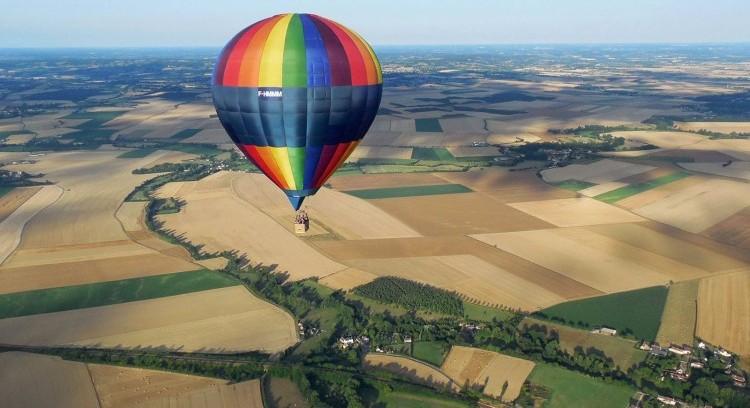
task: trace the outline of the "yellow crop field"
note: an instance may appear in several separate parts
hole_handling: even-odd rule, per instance
[[[714,276],[701,280],[698,291],[698,312],[696,332],[697,336],[715,345],[723,347],[732,352],[746,357],[750,356],[750,312],[750,295],[750,269],[736,272]]]
[[[481,389],[484,394],[509,402],[518,398],[523,383],[531,372],[534,366],[533,362],[485,350],[459,346],[453,346],[440,369],[462,386],[467,383],[471,386]],[[507,381],[507,388],[503,387]]]
[[[456,384],[450,377],[436,368],[409,358],[405,357],[387,354],[378,354],[370,353],[365,356],[364,364],[368,367],[374,369],[379,369],[406,376],[417,382],[436,387],[437,388],[444,388],[448,387],[457,393],[460,389],[460,385]]]

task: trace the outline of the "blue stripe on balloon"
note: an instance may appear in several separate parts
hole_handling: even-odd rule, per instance
[[[317,27],[307,14],[299,15],[302,22],[306,51],[307,65],[308,87],[331,87],[331,82],[330,64],[328,60],[328,56],[323,39]]]

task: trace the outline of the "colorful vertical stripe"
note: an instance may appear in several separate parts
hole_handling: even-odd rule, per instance
[[[271,17],[253,24],[235,35],[223,49],[215,65],[212,81],[214,101],[220,121],[232,139],[249,159],[289,196],[293,206],[298,209],[304,197],[315,193],[344,161],[366,133],[375,117],[382,93],[382,72],[376,56],[371,47],[356,33],[337,23],[319,16],[307,14],[285,14]]]

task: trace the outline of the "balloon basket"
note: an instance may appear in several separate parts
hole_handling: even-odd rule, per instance
[[[304,234],[308,231],[309,227],[309,218],[305,211],[301,211],[297,213],[294,224],[294,229],[296,234]]]

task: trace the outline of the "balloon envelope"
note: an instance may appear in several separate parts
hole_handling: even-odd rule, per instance
[[[351,153],[366,133],[377,113],[382,93],[382,71],[376,56],[371,47],[356,33],[333,21],[312,14],[283,14],[260,21],[239,32],[223,49],[214,68],[212,83],[213,99],[220,122],[239,149],[270,179],[287,194],[294,208],[298,210],[305,197],[314,194]]]

